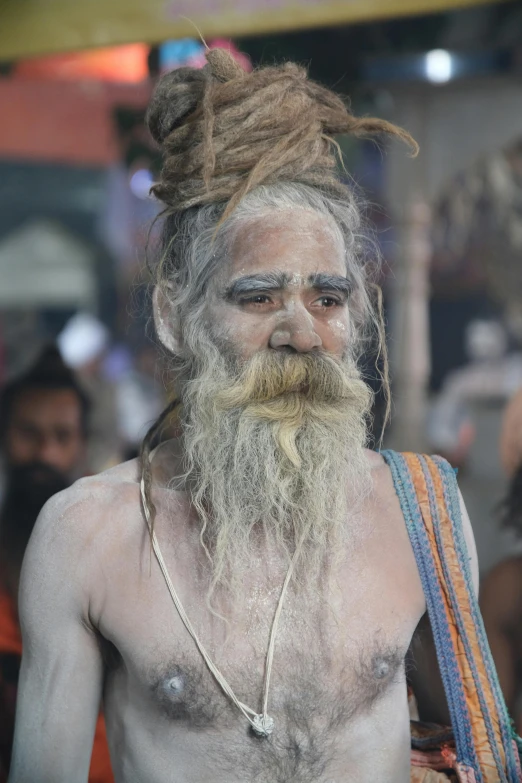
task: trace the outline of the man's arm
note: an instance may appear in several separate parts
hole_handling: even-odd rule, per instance
[[[451,723],[446,697],[437,659],[434,640],[427,612],[421,620],[413,639],[409,656],[408,679],[412,686],[414,691],[421,720],[447,725]],[[471,523],[462,497],[459,492],[460,507],[462,519],[463,532],[467,548],[474,591],[478,597],[479,577],[478,558]]]
[[[20,590],[20,615],[23,638],[23,655],[19,685],[13,756],[9,783],[83,783],[87,781],[93,740],[102,686],[103,666],[95,634],[89,622],[89,584],[97,577],[90,524],[82,524],[82,503],[74,503],[77,490],[73,488],[51,500],[44,508],[37,523],[24,560]]]
[[[520,663],[520,655],[517,645],[517,638],[520,638],[520,629],[522,625],[522,559],[516,558],[501,562],[489,573],[483,584],[481,591],[481,609],[488,638],[503,693],[509,710],[512,715],[515,708],[518,686],[518,670]]]

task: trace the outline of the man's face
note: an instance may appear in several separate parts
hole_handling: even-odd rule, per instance
[[[365,447],[371,393],[358,372],[352,350],[354,332],[349,311],[350,284],[347,278],[343,249],[332,227],[321,216],[302,210],[287,210],[240,226],[230,249],[229,261],[211,282],[200,327],[198,350],[180,386],[183,445],[189,472],[187,485],[205,531],[203,538],[213,564],[213,586],[222,581],[240,589],[242,569],[249,567],[254,531],[263,531],[288,554],[300,546],[300,563],[308,575],[319,572],[321,563],[346,535],[355,536],[355,511],[372,487]]]
[[[80,402],[76,393],[69,389],[27,389],[21,393],[13,406],[6,433],[5,448],[7,464],[14,466],[37,462],[51,466],[63,474],[71,477],[78,474],[84,456],[85,442],[82,426]]]
[[[207,311],[211,330],[219,342],[241,360],[248,360],[256,353],[269,349],[294,353],[321,351],[342,358],[350,345],[350,320],[348,304],[350,290],[342,249],[332,229],[324,218],[312,212],[295,210],[256,219],[239,230],[231,249],[230,262],[213,283]]]

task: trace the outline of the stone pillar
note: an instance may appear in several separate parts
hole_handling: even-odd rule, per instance
[[[425,451],[426,441],[427,396],[430,372],[429,309],[429,268],[431,255],[430,234],[430,209],[425,202],[419,200],[404,209],[405,222],[402,227],[402,259],[395,267],[395,283],[393,287],[393,304],[392,308],[393,326],[391,350],[392,362],[393,403],[391,439],[394,448],[401,450]]]

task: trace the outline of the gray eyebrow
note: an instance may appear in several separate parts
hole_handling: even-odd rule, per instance
[[[350,281],[346,277],[324,273],[317,273],[309,276],[308,280],[309,284],[314,288],[321,291],[331,291],[345,294],[347,297],[351,292],[353,287]]]
[[[243,295],[264,291],[282,290],[288,286],[290,279],[287,273],[280,271],[269,272],[269,273],[249,275],[238,278],[229,285],[225,292],[225,299],[234,300]],[[352,285],[346,277],[324,273],[316,273],[308,277],[309,285],[319,291],[329,291],[341,293],[347,296],[351,293]]]
[[[279,290],[283,289],[288,285],[289,279],[287,274],[279,271],[275,271],[269,273],[244,276],[233,281],[228,287],[225,292],[225,297],[232,300],[244,294],[254,293],[258,291]]]

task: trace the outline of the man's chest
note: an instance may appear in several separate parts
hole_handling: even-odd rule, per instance
[[[393,690],[404,685],[404,668],[405,650],[401,646],[391,643],[387,645],[382,638],[371,647],[366,646],[357,652],[346,654],[344,661],[332,660],[332,655],[312,653],[305,637],[302,647],[296,645],[291,652],[287,644],[276,650],[267,703],[269,714],[280,728],[302,727],[305,731],[326,732],[345,726],[367,714]],[[248,730],[248,724],[233,701],[222,689],[216,678],[202,660],[186,651],[164,658],[148,668],[138,690],[146,693],[150,707],[165,719],[183,727],[194,729],[227,729],[237,725],[238,719]],[[262,711],[265,667],[258,658],[238,657],[231,652],[227,659],[215,655],[213,662],[241,702],[256,713]]]
[[[192,653],[177,651],[169,661],[163,654],[137,678],[123,664],[107,678],[106,702],[110,741],[115,736],[119,757],[146,770],[151,761],[151,740],[165,762],[165,781],[171,779],[172,765],[178,770],[179,780],[214,780],[232,783],[255,780],[265,783],[332,783],[356,779],[361,781],[380,780],[370,759],[381,759],[383,741],[390,752],[386,762],[387,771],[396,764],[405,765],[409,757],[407,701],[403,649],[379,644],[367,655],[347,659],[345,667],[308,653],[305,637],[303,648],[295,648],[293,656],[285,644],[277,650],[268,698],[268,713],[274,721],[273,733],[266,739],[256,736],[245,718],[222,690],[206,666]],[[216,656],[217,665],[241,701],[253,710],[262,710],[263,667],[252,661],[230,657],[227,661]],[[386,774],[386,781],[406,779],[403,774],[396,778]]]
[[[352,721],[358,715],[365,714],[399,684],[404,685],[404,661],[419,615],[419,607],[400,579],[390,580],[386,590],[380,579],[365,580],[360,568],[357,578],[337,582],[335,589],[317,585],[317,590],[294,586],[286,597],[276,635],[268,701],[270,710],[282,723],[321,723],[322,729]],[[117,653],[108,664],[108,685],[125,691],[167,721],[195,728],[234,725],[239,711],[225,693],[180,618],[163,581],[154,570],[129,603],[113,615],[107,635]],[[206,609],[204,593],[195,601],[196,586],[184,592],[185,606],[200,640],[213,663],[239,700],[256,712],[261,710],[269,639],[281,584],[268,587],[249,581],[224,622]]]

